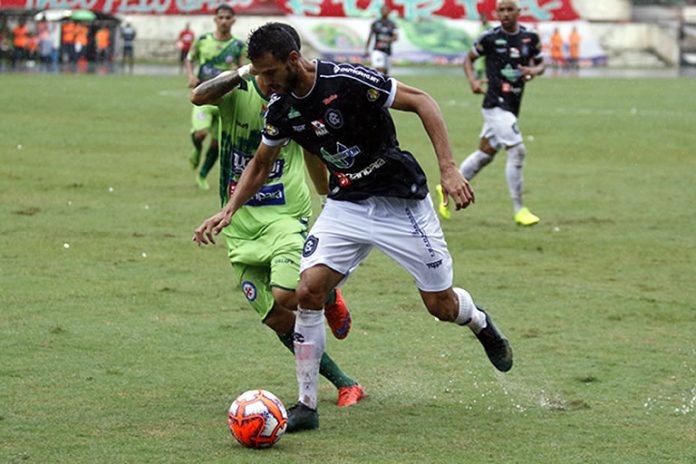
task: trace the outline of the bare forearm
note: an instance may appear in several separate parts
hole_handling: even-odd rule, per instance
[[[429,137],[434,148],[437,158],[441,173],[450,168],[456,167],[448,137],[446,125],[440,109],[434,99],[428,95],[425,95],[426,103],[419,107],[418,114]]]
[[[466,76],[470,83],[471,84],[473,84],[473,82],[476,78],[475,73],[473,66],[473,61],[470,56],[471,55],[467,54],[464,59],[463,68]]]
[[[242,173],[231,197],[225,208],[233,214],[255,195],[265,183],[271,170],[273,163],[268,164],[260,162],[257,158],[252,158]]]
[[[328,177],[328,173],[325,165],[319,161],[319,158],[306,151],[304,153],[305,164],[311,180],[315,188],[316,193],[319,195],[328,195],[329,188]]]
[[[197,105],[213,104],[240,84],[243,79],[238,75],[236,71],[227,71],[222,73],[214,78],[202,83],[193,89],[191,96],[191,102]]]

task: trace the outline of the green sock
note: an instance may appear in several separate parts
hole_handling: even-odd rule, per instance
[[[332,289],[327,298],[325,302],[325,305],[330,305],[335,304],[336,300],[336,289]]]
[[[219,154],[218,145],[211,145],[206,154],[204,162],[199,172],[200,176],[205,178],[213,167],[218,158]]]
[[[350,386],[358,384],[357,382],[344,373],[336,363],[335,363],[325,351],[322,356],[320,363],[320,374],[332,383],[337,388]],[[282,344],[288,348],[294,354],[294,350],[292,332],[282,336],[278,336]]]

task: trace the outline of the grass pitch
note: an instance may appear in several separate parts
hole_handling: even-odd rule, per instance
[[[346,341],[328,340],[328,351],[370,394],[369,399],[347,410],[335,408],[335,389],[325,380],[320,385],[321,430],[284,437],[271,451],[249,451],[234,443],[225,423],[225,409],[240,392],[257,386],[273,391],[291,406],[297,391],[292,357],[258,321],[233,282],[223,247],[198,248],[189,241],[194,227],[219,208],[215,192],[199,192],[187,164],[190,109],[183,77],[1,75],[3,109],[0,123],[0,462],[73,463],[311,462],[334,463],[696,463],[696,293],[694,289],[696,166],[693,150],[693,111],[696,105],[692,80],[537,79],[528,86],[520,122],[529,153],[525,170],[527,203],[543,220],[537,227],[515,227],[504,177],[504,153],[473,182],[478,202],[443,225],[455,262],[455,280],[490,310],[515,347],[515,366],[509,374],[497,374],[468,330],[437,322],[425,312],[408,275],[375,251],[350,280],[345,291],[354,315],[353,332]],[[458,162],[475,148],[481,124],[480,99],[469,93],[464,77],[404,77],[433,94],[445,113]],[[422,161],[433,187],[437,182],[436,162],[415,115],[395,114],[401,142]]]

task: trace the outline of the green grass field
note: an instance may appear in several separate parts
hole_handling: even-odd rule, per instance
[[[426,312],[408,275],[375,251],[344,287],[354,315],[353,331],[346,341],[328,340],[328,352],[369,391],[370,397],[353,408],[337,409],[335,389],[323,379],[320,388],[321,430],[284,437],[271,451],[241,449],[227,430],[225,408],[244,389],[269,388],[291,406],[297,398],[293,359],[250,309],[233,281],[223,247],[199,248],[190,243],[193,228],[219,208],[215,193],[197,191],[188,163],[190,110],[183,78],[161,77],[0,75],[3,91],[0,130],[0,462],[61,463],[298,463],[696,463],[696,292],[694,288],[696,177],[693,80],[538,79],[529,85],[520,121],[529,153],[525,172],[527,204],[543,218],[538,227],[523,229],[514,225],[504,177],[504,153],[474,181],[478,202],[443,225],[455,262],[455,280],[490,310],[515,346],[515,367],[509,374],[497,374],[468,330],[434,321]],[[431,91],[445,113],[458,162],[474,149],[480,128],[479,98],[470,94],[463,77],[404,77],[404,81]],[[401,143],[419,157],[434,187],[438,180],[435,158],[415,115],[396,114]]]

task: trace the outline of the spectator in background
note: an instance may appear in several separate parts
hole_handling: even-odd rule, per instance
[[[81,60],[86,57],[87,47],[89,42],[88,38],[89,28],[84,24],[76,23],[75,26],[74,47],[75,51],[75,62],[79,62]]]
[[[135,28],[127,20],[121,28],[120,32],[123,43],[122,54],[122,66],[126,66],[126,61],[128,60],[129,71],[132,73],[134,64],[134,43],[137,33]]]
[[[184,64],[187,56],[195,39],[194,32],[190,28],[190,23],[186,23],[185,27],[179,34],[178,40],[176,45],[180,53],[179,59],[180,69],[180,74],[184,69]]]
[[[75,54],[75,42],[76,24],[73,20],[68,20],[63,23],[62,28],[62,61],[65,62],[73,63],[76,61]]]
[[[37,27],[39,44],[38,46],[39,50],[39,57],[42,68],[48,69],[52,61],[53,49],[53,43],[47,20],[42,20],[37,23]]]
[[[558,28],[555,28],[551,38],[551,58],[554,69],[558,70],[562,68],[564,64],[564,52],[563,54],[564,43],[563,39]]]
[[[367,41],[365,47],[365,56],[368,56],[368,51],[374,36],[374,43],[372,51],[369,55],[371,62],[371,66],[383,74],[387,75],[390,68],[390,57],[392,53],[392,43],[398,39],[397,27],[395,23],[388,18],[390,11],[388,5],[383,5],[380,10],[381,17],[372,23]]]
[[[581,41],[581,37],[576,27],[573,27],[571,33],[569,37],[569,68],[576,70],[579,69],[580,49]]]
[[[12,64],[12,68],[16,67],[17,62],[23,63],[27,59],[28,45],[28,29],[24,19],[20,19],[18,25],[13,30],[13,43]]]
[[[110,49],[110,30],[106,25],[102,25],[96,33],[95,38],[97,54],[97,60],[100,64],[110,60],[109,47]]]

